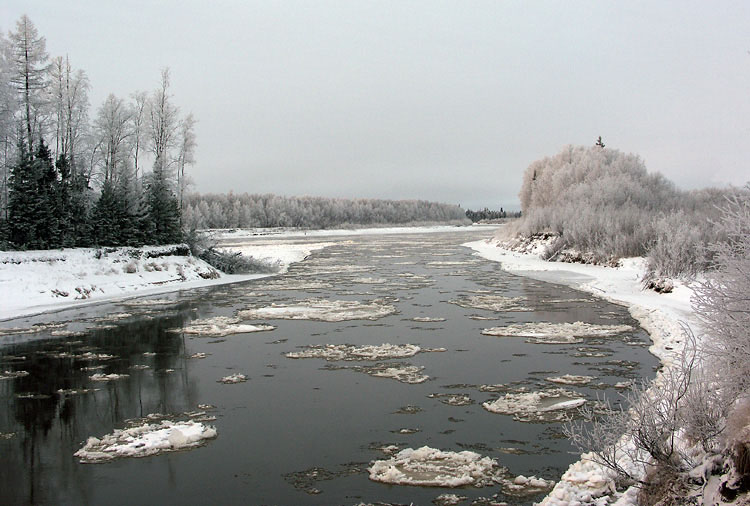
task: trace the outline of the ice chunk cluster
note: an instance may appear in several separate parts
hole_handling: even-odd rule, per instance
[[[569,385],[586,385],[591,382],[595,378],[593,376],[564,374],[565,375],[551,377],[547,377],[546,380],[553,383]]]
[[[143,457],[171,451],[194,448],[217,436],[216,428],[199,422],[189,421],[174,422],[169,420],[165,420],[159,423],[149,423],[121,430],[117,429],[112,433],[104,436],[100,439],[95,437],[89,437],[85,445],[74,454],[84,463],[97,463],[110,461],[117,458],[128,457]]]
[[[360,346],[327,344],[323,345],[311,345],[306,347],[301,351],[285,353],[285,357],[298,359],[305,358],[320,358],[331,361],[381,360],[384,359],[405,358],[413,356],[421,351],[420,346],[409,344],[399,345],[393,344],[385,343],[381,345],[364,345]]]
[[[257,319],[275,319],[314,320],[332,322],[363,319],[374,320],[396,313],[396,308],[390,304],[380,303],[375,301],[365,302],[342,300],[318,299],[303,300],[291,305],[274,304],[259,308],[244,310],[238,313],[239,317],[246,320]]]
[[[189,325],[185,326],[181,329],[174,329],[175,332],[183,332],[189,334],[211,337],[217,337],[240,333],[245,333],[274,330],[276,327],[269,325],[257,325],[243,324],[241,319],[237,318],[221,316],[199,320],[195,320]]]
[[[574,392],[559,388],[550,390],[521,393],[509,393],[493,401],[489,401],[482,404],[485,409],[493,413],[509,415],[513,416],[515,420],[523,422],[543,422],[560,421],[564,419],[566,411],[581,406],[587,401]]]
[[[426,446],[416,449],[406,448],[389,459],[374,461],[368,469],[370,479],[374,481],[391,484],[422,486],[451,487],[473,486],[477,487],[490,486],[499,482],[508,471],[499,465],[495,460],[470,451],[455,452],[439,450]]]

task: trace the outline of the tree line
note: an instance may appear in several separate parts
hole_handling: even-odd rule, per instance
[[[187,181],[185,175],[186,167],[194,163],[195,121],[192,114],[182,115],[172,99],[169,70],[163,69],[158,87],[150,92],[136,91],[126,98],[109,95],[90,118],[89,83],[85,70],[74,68],[68,56],[49,59],[45,41],[25,14],[6,36],[0,32],[0,248],[37,249],[71,247],[161,244],[182,240],[181,217],[182,201]]]
[[[489,220],[498,220],[508,218],[518,218],[522,215],[520,211],[512,212],[514,211],[508,212],[501,207],[499,211],[490,209],[486,207],[483,209],[475,211],[468,209],[465,212],[466,217],[472,221],[472,223]]]
[[[305,196],[301,197],[291,197],[268,194],[187,194],[184,200],[183,221],[186,229],[278,227],[316,228],[322,229],[346,225],[364,225],[426,223],[465,223],[466,219],[463,211],[459,206],[420,200],[343,199]]]

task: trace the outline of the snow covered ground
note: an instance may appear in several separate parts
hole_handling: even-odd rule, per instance
[[[484,240],[463,244],[487,259],[499,262],[506,271],[544,281],[566,285],[627,306],[631,314],[650,335],[653,342],[649,350],[668,367],[673,365],[683,346],[684,336],[681,323],[686,323],[695,330],[700,327],[691,307],[692,288],[675,280],[673,293],[662,294],[642,289],[641,279],[645,270],[645,258],[624,259],[618,268],[581,264],[546,262],[539,257],[540,251],[516,252],[504,249],[498,240]],[[578,504],[607,504],[615,498],[612,472],[601,467],[583,455],[580,461],[573,464],[541,504],[548,506]],[[635,504],[634,494],[630,490],[619,498],[617,505]]]
[[[366,235],[430,233],[459,232],[463,231],[470,232],[482,229],[492,230],[498,228],[498,225],[483,225],[475,224],[470,226],[459,226],[443,225],[403,227],[379,227],[355,229],[335,229],[313,230],[259,228],[253,229],[216,229],[210,231],[216,239],[221,241],[250,239],[263,237],[270,238],[328,237],[358,235]]]

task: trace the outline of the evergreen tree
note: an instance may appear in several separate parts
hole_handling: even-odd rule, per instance
[[[164,244],[182,241],[182,235],[180,227],[180,209],[178,200],[172,191],[164,175],[164,171],[155,167],[149,179],[146,189],[146,203],[148,215],[145,225],[147,230],[146,243],[157,244]]]
[[[26,152],[25,144],[21,142],[19,148],[20,155],[18,163],[12,167],[9,183],[8,224],[8,240],[18,248],[43,249],[60,246],[58,220],[54,213],[57,189],[57,172],[52,162],[51,153],[41,138],[36,155],[32,156]]]

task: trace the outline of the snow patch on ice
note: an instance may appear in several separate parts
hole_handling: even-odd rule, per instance
[[[161,423],[148,423],[124,429],[117,429],[101,438],[89,437],[85,445],[74,454],[83,463],[94,463],[107,462],[117,458],[130,457],[144,457],[172,451],[195,448],[204,444],[208,440],[216,437],[217,433],[215,428],[199,422],[191,421],[176,422],[164,419]]]
[[[473,486],[477,487],[492,486],[499,482],[507,470],[499,465],[495,460],[470,451],[455,452],[439,450],[426,446],[416,449],[407,448],[401,451],[390,459],[374,461],[368,469],[370,479],[374,481],[391,484],[436,487],[452,487]]]

